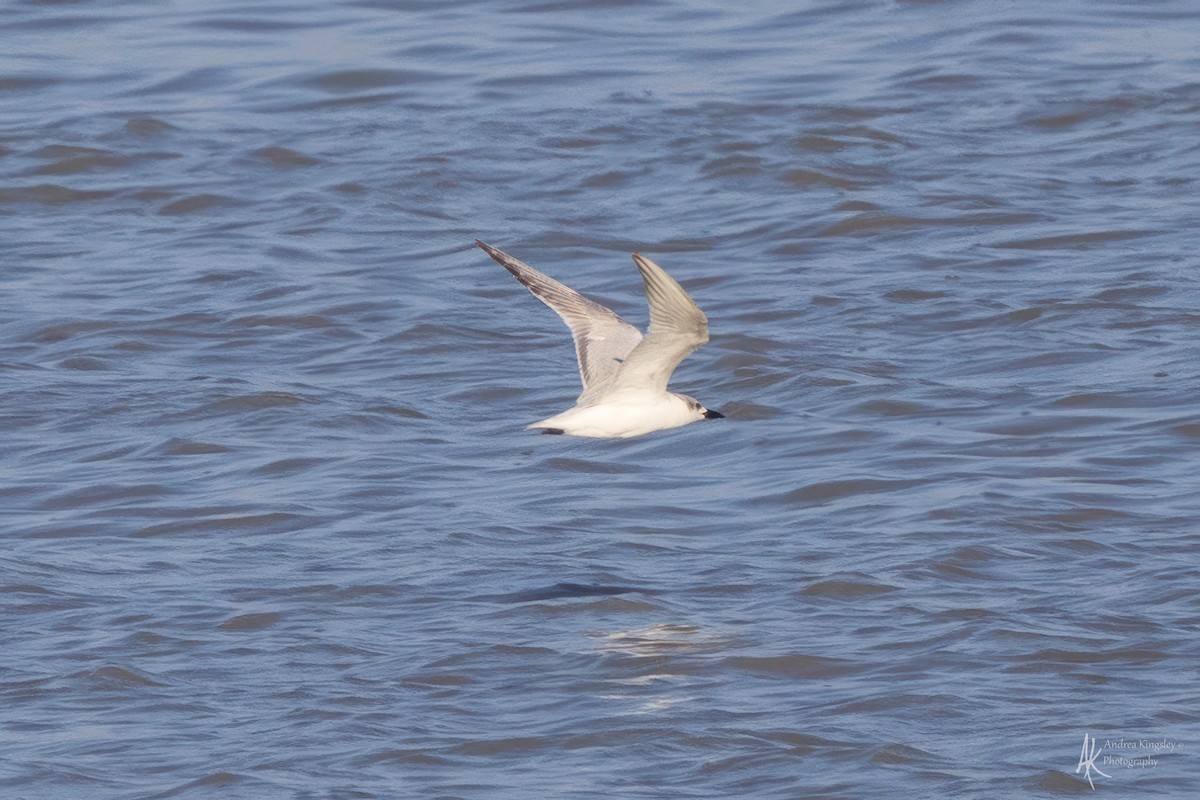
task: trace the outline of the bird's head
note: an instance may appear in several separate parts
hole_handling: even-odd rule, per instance
[[[680,394],[679,397],[687,403],[689,408],[698,418],[707,419],[719,419],[726,417],[718,411],[708,409],[692,397]]]

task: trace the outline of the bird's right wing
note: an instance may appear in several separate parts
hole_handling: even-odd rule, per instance
[[[518,281],[562,318],[571,331],[575,345],[583,389],[577,401],[578,405],[586,405],[607,393],[626,359],[642,339],[642,334],[634,327],[620,318],[608,308],[593,301],[517,259],[476,239],[475,244],[508,270]]]
[[[677,366],[685,357],[708,341],[707,318],[691,298],[673,278],[654,262],[638,254],[634,254],[633,259],[644,281],[651,321],[647,334],[628,356],[610,387],[610,392],[626,389],[644,389],[654,391],[666,391],[669,380]]]

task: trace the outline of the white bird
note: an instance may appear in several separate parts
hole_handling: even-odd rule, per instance
[[[725,416],[704,406],[690,396],[666,391],[671,374],[685,357],[708,341],[707,318],[681,286],[654,262],[636,253],[632,257],[643,279],[650,312],[650,326],[645,336],[615,313],[513,257],[478,240],[474,243],[507,269],[516,279],[560,316],[572,331],[583,389],[572,409],[526,426],[547,433],[603,438],[625,438]]]

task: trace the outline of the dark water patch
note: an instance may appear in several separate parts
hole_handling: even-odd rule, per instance
[[[221,270],[207,271],[197,274],[192,280],[197,283],[203,284],[216,283],[224,283],[257,278],[256,272],[245,270],[235,271]],[[222,322],[222,317],[201,312],[192,312],[173,317],[165,321],[176,321],[189,322],[193,320],[203,322]]]
[[[48,145],[31,154],[32,157],[50,162],[42,166],[33,169],[27,174],[38,175],[67,175],[90,172],[98,170],[124,168],[130,161],[126,158],[106,149],[60,145]]]
[[[229,325],[247,328],[275,328],[304,329],[327,328],[335,327],[336,323],[325,315],[311,314],[296,316],[273,316],[256,314],[229,320]]]
[[[1054,413],[1056,414],[1032,414],[1009,420],[998,421],[981,428],[981,432],[1007,436],[1037,436],[1063,434],[1084,429],[1098,427],[1111,427],[1120,420],[1112,416],[1104,416]]]
[[[1191,439],[1200,439],[1200,423],[1188,423],[1190,424],[1177,425],[1171,428],[1171,431],[1179,436]]]
[[[85,455],[78,459],[78,463],[89,463],[106,461],[123,458],[140,450],[140,446],[134,445],[126,445],[118,447],[102,449],[97,452]]]
[[[983,90],[990,81],[982,76],[969,74],[940,73],[942,74],[919,74],[908,76],[903,80],[897,82],[898,87],[911,90],[936,91],[954,91]]]
[[[646,590],[627,587],[597,584],[582,584],[566,582],[560,582],[546,588],[525,590],[507,594],[482,596],[472,598],[478,601],[509,603],[520,603],[567,598],[620,595],[631,592],[642,592]]]
[[[1094,295],[1093,299],[1103,302],[1131,302],[1150,299],[1167,294],[1171,291],[1170,287],[1158,285],[1156,286],[1136,286],[1107,289]]]
[[[322,401],[315,397],[280,391],[261,391],[225,398],[207,403],[188,412],[188,416],[218,416],[232,414],[242,414],[274,409],[287,408],[315,404]]]
[[[129,92],[130,96],[137,97],[178,94],[190,94],[211,92],[228,86],[237,80],[232,70],[222,67],[203,67],[190,70],[174,76],[156,81],[148,86],[140,87]]]
[[[6,607],[12,612],[35,615],[67,611],[86,608],[93,602],[91,598],[54,590],[34,584],[16,584],[0,586],[0,594],[5,595],[8,602]]]
[[[242,774],[223,771],[208,773],[200,778],[187,781],[165,791],[147,796],[147,800],[169,800],[180,797],[202,797],[215,791],[223,793],[228,798],[231,792],[240,792],[244,790],[250,793],[269,792],[274,788],[270,782],[260,780]]]
[[[58,323],[40,328],[26,337],[26,341],[42,344],[52,344],[67,340],[79,335],[112,330],[116,327],[113,322],[90,321],[79,320],[65,323]]]
[[[0,592],[5,594],[12,593],[49,594],[54,594],[51,590],[43,587],[31,584],[16,584],[12,585],[0,585]]]
[[[837,713],[876,713],[899,709],[916,710],[920,713],[929,713],[939,717],[948,717],[962,714],[956,708],[964,705],[967,701],[962,698],[946,695],[898,694],[891,691],[883,695],[838,706]],[[922,760],[930,755],[914,748],[892,745],[874,753],[871,759],[881,758],[888,763],[906,763],[911,759]]]
[[[317,23],[307,23],[291,20],[227,16],[191,20],[187,22],[187,27],[200,29],[241,33],[268,33],[283,32],[314,27]]]
[[[1077,650],[1047,649],[1011,658],[1015,665],[1009,668],[1015,671],[1049,671],[1054,672],[1074,669],[1075,665],[1088,664],[1108,664],[1129,666],[1153,663],[1167,657],[1160,651],[1141,648],[1118,648],[1114,649]]]
[[[604,599],[596,599],[575,603],[555,603],[544,600],[538,601],[524,601],[529,604],[522,607],[529,610],[520,611],[517,615],[524,616],[528,613],[533,613],[540,617],[579,616],[586,617],[611,614],[622,615],[632,615],[653,613],[662,609],[659,604],[645,600],[607,595],[599,595]]]
[[[299,457],[277,460],[252,470],[252,474],[267,477],[280,477],[296,475],[306,472],[330,462],[329,458],[313,457]]]
[[[836,600],[851,601],[868,598],[895,591],[897,587],[861,579],[835,579],[818,581],[808,585],[796,594],[802,596]]]
[[[949,294],[943,291],[938,291],[911,289],[899,289],[890,291],[885,295],[885,299],[898,303],[913,303],[944,298]]]
[[[84,357],[72,357],[59,362],[58,366],[63,369],[83,371],[104,371],[110,369],[110,366],[105,362],[99,359]]]
[[[464,675],[448,673],[419,673],[410,676],[405,679],[404,683],[409,686],[424,688],[457,687],[467,686],[476,683],[469,677]]]
[[[809,169],[788,170],[781,178],[799,189],[822,188],[851,189],[864,188],[870,184],[861,179],[833,172],[828,173]]]
[[[798,755],[809,755],[822,750],[840,751],[848,754],[859,749],[858,743],[845,740],[829,739],[818,735],[792,730],[763,730],[747,733],[752,737],[764,740]]]
[[[1001,318],[1002,320],[1019,324],[1033,321],[1038,319],[1045,313],[1045,309],[1037,307],[1029,307],[1031,308],[1020,309],[1008,312]]]
[[[334,94],[356,93],[365,90],[403,86],[447,79],[443,73],[414,70],[384,69],[351,70],[329,71],[296,80],[299,85],[317,89]]]
[[[44,89],[60,82],[61,79],[49,76],[0,74],[0,92],[10,92],[15,94],[23,92],[29,92]]]
[[[85,30],[91,33],[116,23],[114,19],[100,15],[78,15],[58,14],[58,15],[12,21],[2,27],[8,29],[30,31],[62,31]],[[27,4],[33,6],[73,5],[77,0],[36,0]]]
[[[581,459],[562,457],[555,457],[549,459],[545,462],[547,466],[553,469],[576,473],[597,474],[631,474],[644,471],[642,467],[634,464],[592,461]]]
[[[140,485],[106,484],[71,490],[57,495],[40,503],[39,507],[46,510],[52,510],[84,506],[92,508],[167,497],[176,494],[176,490],[162,485],[148,484]]]
[[[946,409],[938,409],[914,402],[908,401],[879,399],[866,401],[854,407],[853,411],[872,416],[897,417],[906,417],[948,413]]]
[[[258,109],[261,113],[272,114],[299,114],[325,112],[351,111],[357,108],[374,106],[385,107],[392,106],[401,99],[403,93],[396,91],[343,94],[331,89],[329,93],[335,95],[325,99],[291,103],[275,103],[265,104]]]
[[[518,755],[547,750],[556,750],[564,745],[559,737],[543,736],[545,737],[514,737],[483,739],[461,743],[452,750],[457,754],[468,756],[490,756],[511,757]]]
[[[276,299],[307,291],[312,287],[297,285],[291,286],[277,286],[254,293],[247,297],[247,300],[253,302],[262,302]]]
[[[166,536],[224,534],[251,535],[264,535],[285,533],[300,530],[317,524],[317,518],[287,512],[274,513],[210,516],[199,515],[194,519],[185,519],[143,527],[129,534],[135,538],[152,538]]]
[[[218,626],[221,630],[236,631],[259,631],[276,625],[282,618],[282,614],[278,612],[260,612],[237,615],[222,622]]]
[[[0,186],[0,204],[18,205],[23,204],[34,204],[48,206],[67,206],[78,203],[91,203],[108,199],[119,193],[113,190],[94,190],[76,189],[56,184],[44,183],[30,186]]]
[[[835,481],[822,481],[797,488],[781,496],[778,500],[787,504],[824,504],[865,495],[903,491],[919,484],[920,481],[892,479],[870,479],[864,478]]]
[[[164,455],[175,456],[207,455],[228,453],[234,451],[233,447],[213,443],[209,443],[178,438],[172,438],[161,446],[160,450]]]
[[[356,763],[364,767],[380,764],[384,765],[401,764],[406,765],[451,767],[454,762],[449,758],[435,754],[421,748],[411,748],[409,749],[387,749],[365,755],[357,759]]]
[[[1081,795],[1093,793],[1094,789],[1087,780],[1056,770],[1048,770],[1039,774],[1029,782],[1035,790],[1052,792],[1057,794],[1064,793],[1077,793]]]
[[[416,409],[402,406],[384,405],[378,406],[369,406],[363,410],[369,413],[410,419],[429,419],[428,415]]]
[[[246,202],[235,198],[211,193],[201,193],[170,202],[160,208],[158,214],[168,216],[179,216],[223,210],[230,210],[245,206]]]
[[[176,129],[168,122],[154,117],[142,116],[128,119],[124,125],[124,131],[132,136],[141,137],[154,137]]]
[[[1050,236],[1005,241],[991,244],[992,247],[1011,249],[1046,250],[1069,249],[1084,250],[1111,242],[1119,242],[1148,237],[1156,235],[1158,232],[1151,230],[1112,230]]]
[[[573,12],[583,10],[612,8],[617,9],[626,8],[636,5],[636,0],[589,0],[576,4],[568,2],[557,2],[551,0],[547,2],[535,2],[523,3],[506,9],[507,13],[520,14],[533,14],[542,13],[551,14],[559,12]],[[661,3],[652,3],[652,5],[661,5]]]
[[[541,86],[566,85],[574,86],[592,81],[599,81],[616,79],[625,80],[634,79],[641,74],[635,70],[568,70],[560,72],[544,72],[496,77],[487,77],[477,81],[481,86],[506,89],[527,89]]]
[[[255,159],[260,160],[275,166],[284,168],[312,166],[321,163],[320,159],[305,154],[285,147],[275,146],[270,146],[253,151],[252,155]]]
[[[129,688],[150,687],[163,687],[169,684],[156,679],[146,672],[115,665],[108,665],[70,675],[72,680],[85,682],[93,691],[121,691]]]
[[[701,172],[708,177],[725,178],[754,175],[762,169],[764,162],[761,158],[745,155],[731,155],[715,159],[711,159],[701,166]]]
[[[775,676],[783,676],[790,679],[815,680],[850,674],[863,670],[865,666],[849,660],[822,656],[803,654],[796,654],[785,656],[754,657],[740,656],[727,659],[728,665],[736,669]]]
[[[1022,124],[1045,132],[1056,132],[1106,120],[1120,123],[1129,118],[1139,109],[1153,109],[1164,101],[1163,96],[1138,96],[1126,95],[1065,103],[1057,102],[1049,109],[1049,113],[1037,114],[1022,119]]]

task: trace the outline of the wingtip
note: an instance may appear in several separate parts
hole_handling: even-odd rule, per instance
[[[474,240],[474,245],[481,249],[499,263],[504,264],[507,255],[498,249],[478,239]]]
[[[633,253],[632,257],[636,267],[643,276],[651,275],[659,273],[665,274],[665,271],[650,259],[638,253]],[[668,279],[672,280],[668,274]]]

